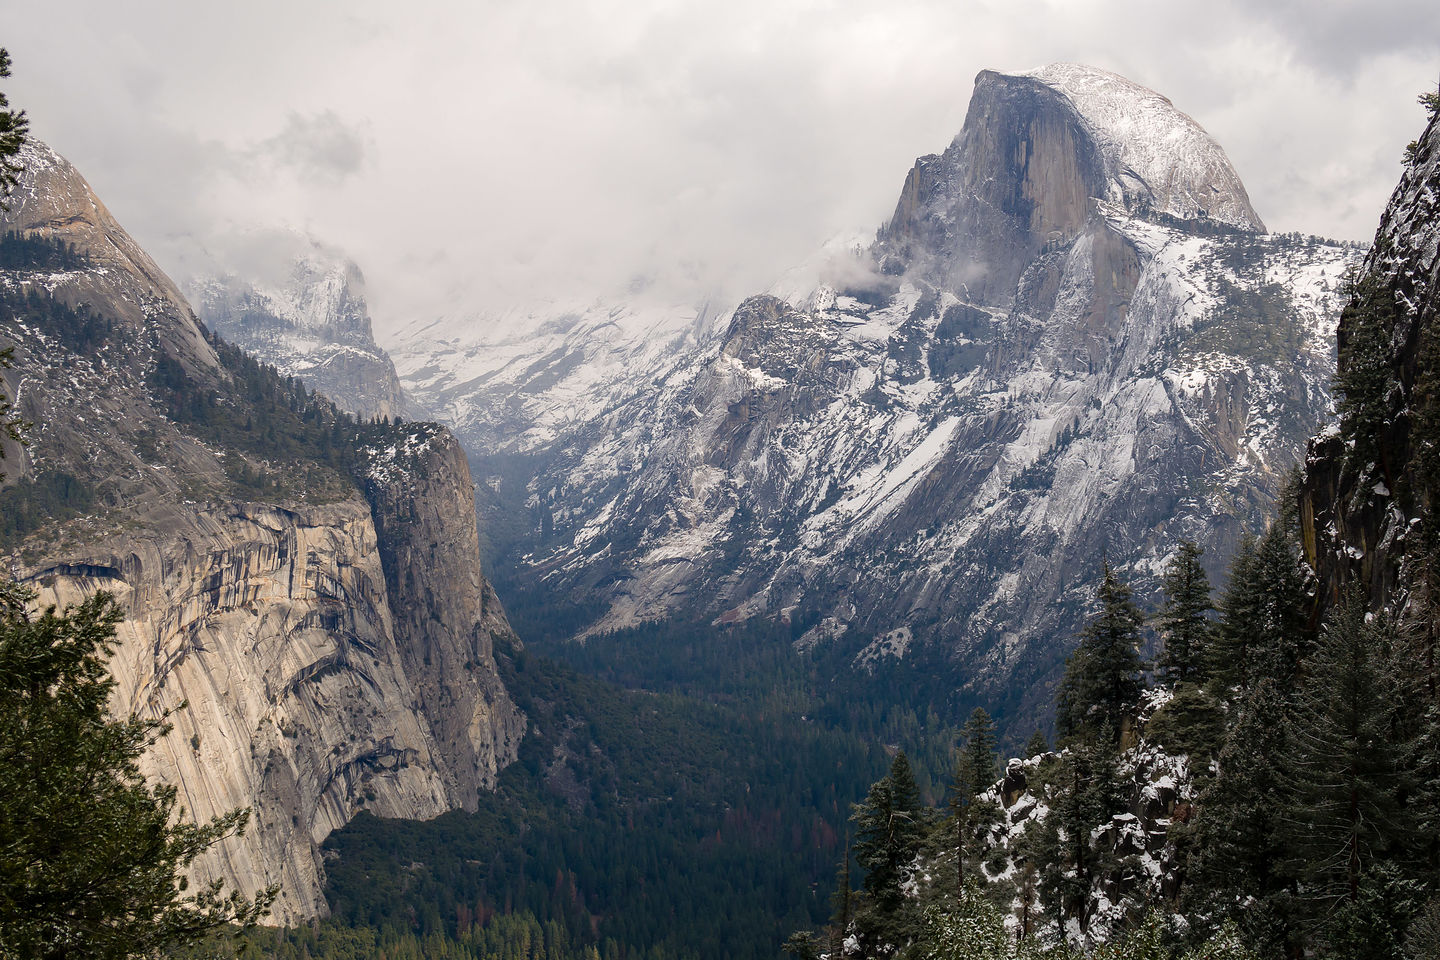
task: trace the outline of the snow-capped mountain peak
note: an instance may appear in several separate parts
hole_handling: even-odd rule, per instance
[[[1100,146],[1108,165],[1113,189],[1111,198],[1129,206],[1139,203],[1149,205],[1154,211],[1185,220],[1203,217],[1238,228],[1262,233],[1266,230],[1222,147],[1192,118],[1175,107],[1169,99],[1124,77],[1093,67],[1071,63],[1055,63],[1017,75],[1039,81],[1068,99]]]

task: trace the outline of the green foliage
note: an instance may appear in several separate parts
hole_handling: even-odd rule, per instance
[[[1383,461],[1387,450],[1382,442],[1387,425],[1396,412],[1392,399],[1398,389],[1392,335],[1402,319],[1393,293],[1378,275],[1371,273],[1359,279],[1351,278],[1347,281],[1347,302],[1342,312],[1337,338],[1338,345],[1337,368],[1334,380],[1340,436],[1354,445],[1349,460],[1354,470],[1365,471],[1372,462],[1384,466],[1383,475],[1394,475]]]
[[[1269,681],[1284,689],[1292,689],[1300,664],[1314,642],[1309,622],[1311,575],[1300,558],[1297,532],[1292,519],[1282,516],[1273,522],[1260,541],[1244,540],[1234,558],[1221,606],[1222,617],[1212,649],[1208,670],[1222,692],[1253,688],[1262,681]]]
[[[15,110],[10,107],[8,97],[0,90],[0,210],[9,210],[7,201],[18,181],[18,175],[23,169],[15,160],[28,134],[28,120],[23,110]],[[7,50],[0,48],[0,78],[8,78],[11,74],[11,59]]]
[[[1381,863],[1368,866],[1359,878],[1352,896],[1336,904],[1334,910],[1323,917],[1319,940],[1322,955],[1350,960],[1406,960],[1406,932],[1423,907],[1426,888],[1420,882],[1404,877],[1390,865]]]
[[[996,758],[996,742],[994,725],[986,709],[977,707],[964,728],[964,746],[957,765],[956,796],[967,802],[994,784],[1000,776]]]
[[[1152,715],[1144,730],[1146,739],[1162,746],[1171,754],[1182,754],[1190,757],[1192,769],[1202,769],[1206,761],[1217,754],[1224,739],[1225,731],[1225,715],[1221,703],[1208,690],[1194,683],[1180,683],[1174,689],[1172,698]]]
[[[890,956],[913,937],[916,920],[911,903],[902,888],[928,829],[929,811],[923,808],[907,757],[902,750],[896,755],[888,775],[875,783],[863,802],[856,805],[852,817],[856,830],[853,850],[856,862],[864,870],[863,889],[866,894],[866,908],[856,920],[867,954],[874,956]]]
[[[100,315],[85,305],[73,307],[58,299],[40,287],[31,285],[23,294],[19,288],[0,288],[0,308],[15,321],[33,326],[56,338],[63,346],[76,353],[93,356],[103,347],[112,341],[114,330],[113,321]]]
[[[1164,602],[1154,621],[1164,644],[1158,663],[1160,675],[1166,683],[1203,682],[1206,678],[1205,659],[1214,627],[1209,615],[1214,609],[1210,597],[1210,584],[1199,559],[1204,551],[1193,541],[1185,540],[1180,543],[1174,556],[1166,566],[1162,580]]]
[[[1002,913],[972,880],[958,902],[931,905],[923,913],[917,942],[908,955],[919,960],[1035,960],[1042,956],[1056,957],[1054,953],[1042,953],[1032,941],[1020,941],[1006,930]]]
[[[87,263],[86,258],[76,251],[73,244],[37,233],[24,233],[14,230],[6,230],[0,237],[0,269],[12,271],[59,271],[76,269]]]
[[[1184,345],[1185,352],[1192,355],[1213,352],[1238,354],[1271,365],[1291,364],[1303,345],[1306,333],[1304,324],[1291,303],[1287,287],[1278,283],[1263,283],[1254,287],[1242,286],[1221,278],[1215,291],[1218,307],[1202,321],[1196,324]],[[1240,256],[1239,245],[1255,242],[1250,238],[1237,238],[1234,246]]]
[[[581,675],[499,640],[497,658],[505,686],[532,723],[516,762],[502,772],[497,791],[479,795],[475,813],[453,813],[425,823],[383,821],[364,814],[327,840],[328,898],[338,922],[455,939],[490,915],[525,912],[562,927],[573,944],[601,947],[609,939],[629,958],[651,951],[707,959],[772,960],[787,932],[823,923],[829,914],[827,897],[851,802],[886,769],[885,753],[873,744],[781,714],[759,715],[743,708],[705,704],[678,695],[629,691]]]
[[[1405,862],[1416,828],[1404,799],[1410,792],[1407,770],[1408,750],[1393,735],[1402,702],[1392,655],[1394,640],[1385,618],[1368,614],[1359,596],[1349,595],[1332,611],[1317,648],[1307,660],[1284,763],[1286,803],[1286,848],[1299,879],[1308,915],[1316,920],[1331,915],[1343,903],[1357,909],[1362,883],[1380,864]]]
[[[1091,955],[1092,960],[1262,960],[1259,956],[1244,944],[1236,928],[1227,926],[1195,948],[1186,952],[1159,912],[1152,910],[1138,926],[1113,942],[1104,944]]]
[[[93,489],[72,475],[62,471],[48,471],[23,478],[0,491],[0,547],[12,545],[31,532],[48,524],[60,522],[90,509],[95,501]]]
[[[1118,736],[1135,711],[1142,688],[1142,663],[1139,653],[1142,616],[1132,600],[1129,586],[1120,580],[1106,562],[1104,566],[1103,580],[1097,592],[1102,609],[1082,632],[1079,646],[1068,659],[1057,706],[1057,724],[1063,737],[1092,736],[1101,729],[1109,730],[1111,736]]]
[[[1417,102],[1426,110],[1429,121],[1433,122],[1440,113],[1440,92],[1434,91],[1426,91],[1419,96]]]
[[[421,933],[402,927],[353,927],[331,921],[292,929],[254,929],[239,937],[236,945],[228,935],[198,948],[173,954],[173,960],[209,960],[214,954],[216,945],[241,948],[241,956],[270,958],[274,960],[623,960],[658,960],[681,955],[650,951],[625,954],[613,939],[599,945],[577,942],[561,922],[543,921],[524,911],[484,917],[457,934]]]
[[[1219,772],[1200,795],[1201,817],[1197,821],[1190,887],[1185,894],[1185,903],[1196,915],[1237,922],[1249,941],[1271,951],[1285,951],[1291,943],[1292,884],[1285,868],[1284,794],[1277,774],[1288,750],[1288,703],[1272,681],[1265,680],[1246,690],[1233,706],[1230,727],[1218,758]]]
[[[1092,834],[1097,827],[1110,824],[1114,816],[1125,811],[1124,787],[1117,772],[1118,756],[1112,733],[1103,727],[1091,738],[1074,742],[1062,757],[1050,816],[1046,819],[1031,855],[1038,859],[1040,895],[1051,910],[1058,927],[1071,917],[1078,920],[1081,931],[1088,931],[1093,911],[1092,888],[1100,876],[1116,865],[1114,852],[1092,842]]]
[[[201,825],[185,821],[173,786],[152,787],[139,775],[137,759],[170,729],[163,719],[111,719],[107,708],[115,683],[105,667],[122,614],[107,594],[96,594],[77,607],[32,617],[23,606],[30,597],[13,585],[0,583],[0,955],[7,957],[125,958],[150,955],[158,949],[194,941],[226,923],[250,924],[265,913],[274,891],[250,901],[233,892],[226,895],[219,882],[188,892],[185,873],[197,856],[224,837],[242,830],[249,811],[239,811]]]

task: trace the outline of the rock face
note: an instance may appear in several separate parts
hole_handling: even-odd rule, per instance
[[[186,288],[201,320],[227,340],[330,398],[337,406],[361,418],[415,416],[420,412],[404,394],[391,359],[374,341],[361,272],[355,264],[312,243],[296,258],[286,283],[271,286],[243,281],[235,276],[196,278]]]
[[[1437,426],[1440,422],[1440,123],[1431,118],[1388,205],[1339,326],[1340,368],[1336,379],[1351,386],[1338,422],[1311,442],[1300,506],[1301,527],[1308,557],[1332,601],[1347,584],[1359,584],[1376,610],[1389,606],[1403,613],[1409,604],[1435,643],[1434,617],[1429,613],[1440,579],[1440,475],[1436,455]]]
[[[1196,123],[1160,95],[1111,73],[1073,64],[1055,64],[1027,74],[1007,75],[985,70],[979,74],[964,128],[944,153],[921,158],[907,177],[894,217],[881,230],[877,252],[885,266],[885,256],[896,255],[913,270],[915,260],[922,260],[927,278],[978,303],[1008,305],[1022,273],[1044,250],[1071,243],[1091,226],[1096,199],[1133,214],[1155,214],[1182,221],[1201,221],[1261,234],[1265,229],[1223,150]]]
[[[223,877],[249,893],[274,881],[283,888],[272,920],[288,923],[325,913],[318,842],[363,807],[381,816],[423,818],[475,804],[516,750],[525,726],[496,675],[490,643],[510,628],[480,571],[469,472],[452,436],[433,424],[360,428],[320,402],[289,393],[233,349],[207,336],[175,288],[122,230],[70,165],[43,145],[31,144],[21,158],[27,170],[2,227],[19,233],[0,244],[0,344],[17,348],[6,382],[33,428],[25,453],[5,460],[3,549],[10,574],[38,590],[38,604],[70,604],[96,589],[111,591],[126,613],[112,667],[119,683],[114,709],[154,716],[169,710],[175,729],[145,759],[143,772],[177,786],[187,812],[202,819],[240,807],[253,808],[251,828],[196,865],[198,878]],[[318,444],[287,432],[307,424]]]
[[[1159,571],[1180,537],[1200,541],[1213,576],[1222,570],[1243,527],[1261,527],[1284,475],[1328,410],[1339,280],[1361,251],[1314,238],[1265,234],[1221,148],[1159,95],[1104,72],[1063,65],[1023,75],[980,74],[964,129],[944,154],[920,159],[907,177],[895,215],[839,281],[745,300],[715,337],[674,354],[664,374],[628,381],[612,402],[530,452],[522,470],[488,460],[484,485],[495,492],[495,517],[529,518],[499,549],[517,590],[568,598],[578,610],[597,611],[579,635],[660,619],[701,617],[721,624],[761,617],[791,622],[804,648],[827,645],[910,703],[933,694],[963,716],[974,705],[1035,721],[1051,701],[1050,686],[1092,599],[1102,556],[1148,596],[1156,592]]]

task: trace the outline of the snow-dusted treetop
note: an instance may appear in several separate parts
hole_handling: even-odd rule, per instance
[[[1014,75],[1039,81],[1067,98],[1102,150],[1111,180],[1112,200],[1128,207],[1147,202],[1155,210],[1184,220],[1204,217],[1247,230],[1265,232],[1264,224],[1251,206],[1246,190],[1221,146],[1192,118],[1175,107],[1166,97],[1116,74],[1081,64],[1057,63]]]

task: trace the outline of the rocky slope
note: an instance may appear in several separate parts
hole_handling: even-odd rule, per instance
[[[112,667],[119,682],[115,710],[155,715],[170,710],[175,730],[145,759],[145,773],[177,785],[186,811],[201,819],[239,807],[253,807],[252,828],[197,865],[200,878],[223,877],[249,892],[274,881],[283,888],[273,919],[287,922],[324,913],[318,842],[363,807],[383,816],[423,818],[474,804],[515,751],[525,725],[497,678],[490,644],[510,628],[479,570],[472,488],[465,460],[451,435],[432,425],[360,427],[206,334],[173,285],[115,221],[71,165],[43,145],[30,144],[0,251],[0,343],[17,348],[6,385],[33,426],[28,449],[5,460],[1,541],[10,574],[39,590],[38,604],[67,604],[98,588],[114,593],[126,613]]]
[[[1440,587],[1440,538],[1437,442],[1440,438],[1440,208],[1440,125],[1432,116],[1387,207],[1338,329],[1340,364],[1337,381],[1349,387],[1341,418],[1311,443],[1299,513],[1308,556],[1331,600],[1349,583],[1360,584],[1377,610],[1388,605],[1418,618],[1434,645],[1434,616],[1429,612]]]
[[[311,242],[302,242],[303,252],[295,257],[286,282],[271,285],[243,280],[234,275],[191,279],[185,288],[200,318],[222,337],[331,399],[337,406],[363,419],[403,416],[412,419],[420,413],[403,393],[393,362],[375,343],[364,293],[364,278],[356,264]]]
[[[892,218],[836,281],[745,300],[716,337],[670,356],[668,369],[633,381],[522,461],[486,460],[483,491],[496,516],[524,523],[501,548],[518,590],[566,598],[588,618],[581,634],[667,618],[729,623],[760,617],[792,622],[802,648],[823,645],[912,701],[901,681],[932,685],[959,712],[977,703],[1031,718],[1047,709],[1051,683],[1093,593],[1102,556],[1148,593],[1178,538],[1198,539],[1214,576],[1222,570],[1242,529],[1262,524],[1282,479],[1327,411],[1341,277],[1362,252],[1317,238],[1266,234],[1222,148],[1161,96],[1105,72],[1063,64],[1024,75],[980,74],[964,128],[945,152],[916,161]],[[477,387],[465,401],[480,407],[490,396]]]

